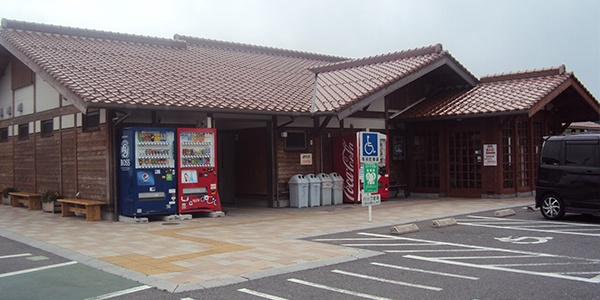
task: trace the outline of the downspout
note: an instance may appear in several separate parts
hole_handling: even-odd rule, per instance
[[[119,112],[124,115],[119,116],[115,110],[116,117],[112,119],[113,123],[112,129],[113,141],[116,144],[113,148],[114,153],[113,176],[113,194],[115,214],[115,221],[119,220],[118,202],[119,198],[118,187],[118,178],[119,174],[118,169],[119,165],[119,153],[120,155],[119,143],[114,139],[117,139],[116,130],[117,132],[116,126],[128,118],[132,114],[129,112]]]

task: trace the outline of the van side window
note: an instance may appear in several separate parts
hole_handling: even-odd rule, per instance
[[[577,166],[585,166],[587,167],[596,166],[596,150],[599,144],[595,143],[585,143],[581,142],[569,143],[568,141],[566,145],[565,162],[566,165]]]
[[[560,150],[561,142],[559,141],[546,141],[543,146],[543,149],[541,155],[541,164],[550,165],[558,165],[560,161]]]

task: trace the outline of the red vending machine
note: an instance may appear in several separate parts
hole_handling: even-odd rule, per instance
[[[360,155],[359,132],[355,136],[334,137],[333,143],[334,171],[340,174],[344,180],[343,202],[348,203],[361,203],[361,190],[363,190],[363,185],[364,171],[360,162]],[[389,200],[389,178],[387,154],[387,136],[378,132],[378,145],[379,149],[378,170],[378,192],[374,194],[379,194],[382,200]]]
[[[178,172],[180,173],[178,179],[178,213],[188,213],[204,211],[222,211],[218,192],[216,158],[216,129],[177,128],[178,146]]]

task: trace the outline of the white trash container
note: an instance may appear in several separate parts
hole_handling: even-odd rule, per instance
[[[333,182],[329,175],[325,173],[319,173],[318,175],[317,173],[317,177],[321,182],[321,200],[320,202],[322,206],[331,205],[332,203],[332,192]]]
[[[343,177],[339,174],[335,172],[329,174],[329,175],[333,182],[332,193],[332,204],[334,205],[343,204],[343,186],[344,182]]]
[[[313,174],[308,174],[305,177],[307,178],[309,185],[308,207],[315,207],[320,205],[321,183],[321,181]]]
[[[305,176],[301,175],[302,174],[298,174],[293,176],[288,182],[290,194],[290,207],[295,207],[299,208],[304,207],[308,207],[309,183]]]

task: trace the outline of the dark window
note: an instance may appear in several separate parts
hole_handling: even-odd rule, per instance
[[[53,136],[54,126],[53,118],[49,120],[47,120],[41,121],[41,136],[44,137],[49,137]]]
[[[303,151],[307,149],[306,140],[306,133],[304,132],[287,132],[287,136],[285,139],[285,150],[290,151]]]
[[[560,162],[560,150],[561,142],[559,141],[546,141],[545,143],[544,141],[543,149],[541,155],[541,164],[550,165],[558,165]]]
[[[567,142],[566,146],[565,155],[565,164],[575,166],[584,166],[588,167],[596,165],[596,153],[597,143],[571,143]]]
[[[23,124],[19,125],[19,139],[28,139],[29,137],[29,124]]]
[[[0,131],[0,142],[7,142],[8,140],[8,128],[1,128]]]
[[[89,112],[85,115],[83,117],[83,126],[82,131],[86,132],[89,131],[96,131],[100,129],[99,124],[99,114],[98,110],[93,112]]]

